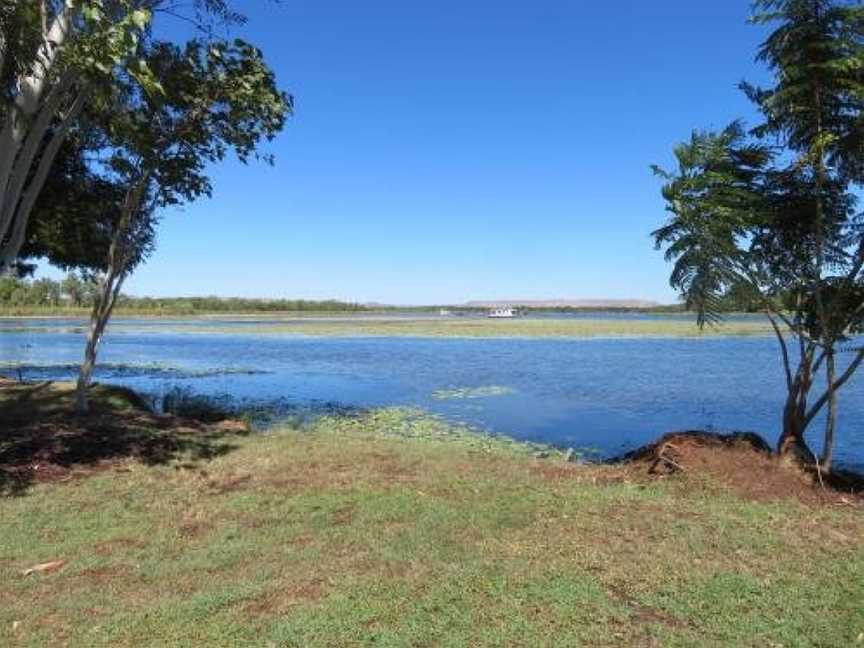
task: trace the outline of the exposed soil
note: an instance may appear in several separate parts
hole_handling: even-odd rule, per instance
[[[613,461],[624,469],[628,476],[643,479],[666,478],[673,475],[685,481],[696,479],[709,482],[745,498],[762,501],[790,498],[813,504],[864,505],[864,477],[841,471],[820,474],[814,467],[791,464],[780,460],[762,438],[752,433],[741,433],[725,435],[701,431],[688,431],[667,434],[654,443],[644,446]]]
[[[84,416],[74,413],[74,387],[67,383],[20,383],[0,378],[0,494],[18,494],[34,482],[65,481],[107,470],[123,470],[130,460],[152,465],[186,457],[193,461],[221,455],[232,449],[229,437],[248,431],[244,423],[231,420],[209,423],[192,419],[153,413],[139,396],[129,389],[96,385],[91,389],[91,412]]]

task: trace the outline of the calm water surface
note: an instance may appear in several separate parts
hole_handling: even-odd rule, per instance
[[[751,337],[700,338],[534,339],[323,338],[292,335],[254,335],[254,320],[243,319],[249,326],[249,334],[183,333],[195,321],[119,320],[103,343],[97,379],[128,385],[158,396],[179,385],[199,393],[311,410],[330,404],[364,407],[402,405],[417,406],[488,431],[523,439],[591,450],[599,456],[610,456],[652,440],[662,433],[680,429],[753,430],[775,440],[784,390],[776,343],[771,338]],[[80,320],[4,320],[0,328],[0,373],[43,379],[70,378],[84,348]],[[849,467],[864,468],[864,380],[859,374],[841,393],[837,459]],[[812,445],[818,449],[822,421],[812,427]]]

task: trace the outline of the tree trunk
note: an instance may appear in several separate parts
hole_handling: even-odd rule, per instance
[[[96,363],[97,351],[100,336],[96,333],[99,318],[97,313],[98,303],[94,308],[91,318],[90,331],[89,329],[83,361],[80,370],[76,388],[76,412],[79,414],[87,414],[89,410],[89,404],[87,392],[91,383],[93,371]]]
[[[800,394],[796,393],[790,393],[783,411],[783,427],[777,448],[777,453],[781,458],[799,463],[808,462],[812,459],[813,454],[806,443],[804,435],[806,428],[805,417],[801,407]]]
[[[137,183],[128,190],[123,207],[122,215],[113,234],[107,257],[107,270],[99,285],[94,301],[83,361],[80,370],[76,390],[76,409],[79,414],[87,414],[89,407],[87,395],[96,361],[97,350],[127,274],[129,261],[129,252],[126,248],[129,231],[140,209],[150,176],[150,171],[145,171]]]
[[[64,81],[59,81],[56,72],[60,55],[73,28],[73,18],[78,11],[77,2],[67,1],[44,34],[43,43],[39,46],[31,73],[18,79],[18,92],[8,109],[4,123],[0,127],[0,251],[5,259],[9,257],[5,241],[12,225],[15,207],[21,199],[26,178],[30,175],[34,162],[33,158],[54,116],[61,109]]]
[[[792,382],[788,387],[787,398],[783,411],[783,427],[777,449],[778,455],[785,460],[793,461],[799,463],[810,463],[814,457],[805,440],[805,433],[809,424],[807,406],[808,398],[812,384],[812,375],[814,370],[813,359],[814,347],[805,348],[802,342],[801,351],[801,358],[798,369]]]
[[[88,393],[96,363],[98,347],[102,339],[125,277],[125,273],[120,269],[111,268],[100,284],[91,314],[91,318],[84,355],[76,387],[76,411],[80,414],[85,414],[89,412]]]
[[[24,243],[31,213],[44,186],[54,162],[74,120],[78,117],[85,103],[85,95],[82,90],[78,95],[55,130],[50,140],[43,150],[30,180],[26,187],[19,187],[16,196],[17,203],[10,207],[8,218],[11,230],[1,234],[7,238],[5,244],[0,247],[0,268],[11,267],[17,258]],[[0,214],[0,221],[7,214]]]
[[[827,471],[831,470],[833,458],[833,450],[837,413],[837,392],[835,386],[836,375],[835,358],[834,349],[829,349],[826,360],[827,388],[827,407],[828,405],[824,442],[821,460],[822,468]]]

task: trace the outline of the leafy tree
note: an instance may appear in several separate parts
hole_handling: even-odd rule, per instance
[[[122,188],[88,166],[86,159],[90,156],[98,156],[100,147],[105,145],[104,137],[100,141],[82,143],[81,138],[85,126],[79,125],[72,137],[64,143],[33,211],[18,259],[18,265],[22,266],[27,259],[46,259],[54,266],[67,271],[78,271],[90,276],[104,267],[113,225],[117,217],[116,205],[122,200]]]
[[[91,317],[91,323],[77,389],[78,411],[87,410],[87,391],[95,364],[98,345],[127,276],[153,249],[158,209],[195,200],[212,192],[207,166],[222,159],[232,150],[242,162],[261,157],[256,152],[261,141],[272,139],[283,127],[292,99],[278,89],[274,76],[258,49],[239,39],[232,42],[194,40],[182,48],[163,42],[153,43],[143,55],[163,90],[154,96],[131,82],[117,89],[114,106],[104,112],[99,126],[106,134],[108,144],[99,168],[107,170],[102,179],[121,190],[122,196],[116,203],[116,216],[111,217],[110,242],[99,280],[99,289]]]
[[[855,190],[864,183],[864,10],[856,4],[824,0],[760,0],[755,22],[779,24],[761,47],[758,56],[774,74],[774,85],[767,89],[741,85],[764,116],[764,122],[747,134],[738,122],[719,133],[697,133],[675,150],[679,168],[673,173],[654,168],[666,181],[663,192],[671,219],[653,235],[674,265],[670,281],[698,313],[700,326],[718,320],[722,296],[742,290],[758,298],[771,321],[780,345],[788,391],[778,452],[811,458],[804,434],[820,411],[828,409],[821,465],[831,468],[838,393],[864,360],[864,349],[854,347],[854,336],[864,330],[864,228],[856,211]],[[827,389],[811,400],[815,377],[824,366]],[[836,355],[842,348],[854,354],[838,376]]]
[[[86,293],[86,282],[74,272],[70,272],[63,280],[60,285],[61,294],[66,296],[73,307],[80,307],[85,303]]]
[[[243,18],[231,11],[226,0],[193,0],[189,14],[179,14],[183,6],[170,0],[6,0],[0,10],[0,270],[8,270],[15,262],[23,244],[32,210],[47,180],[59,151],[83,110],[99,97],[100,92],[114,83],[118,74],[130,75],[148,92],[159,93],[158,83],[138,53],[140,43],[151,37],[150,24],[154,14],[162,13],[190,20],[208,33],[214,21],[237,22]]]

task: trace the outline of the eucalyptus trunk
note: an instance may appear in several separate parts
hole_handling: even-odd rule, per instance
[[[10,104],[0,128],[0,266],[8,267],[18,254],[34,200],[25,200],[32,181],[44,180],[36,167],[43,161],[50,167],[72,120],[80,109],[79,99],[70,97],[70,92],[75,80],[71,74],[62,72],[62,54],[72,34],[74,17],[78,11],[78,2],[67,1],[63,8],[46,28],[30,72],[18,79],[19,91]],[[42,190],[39,184],[31,194]]]

